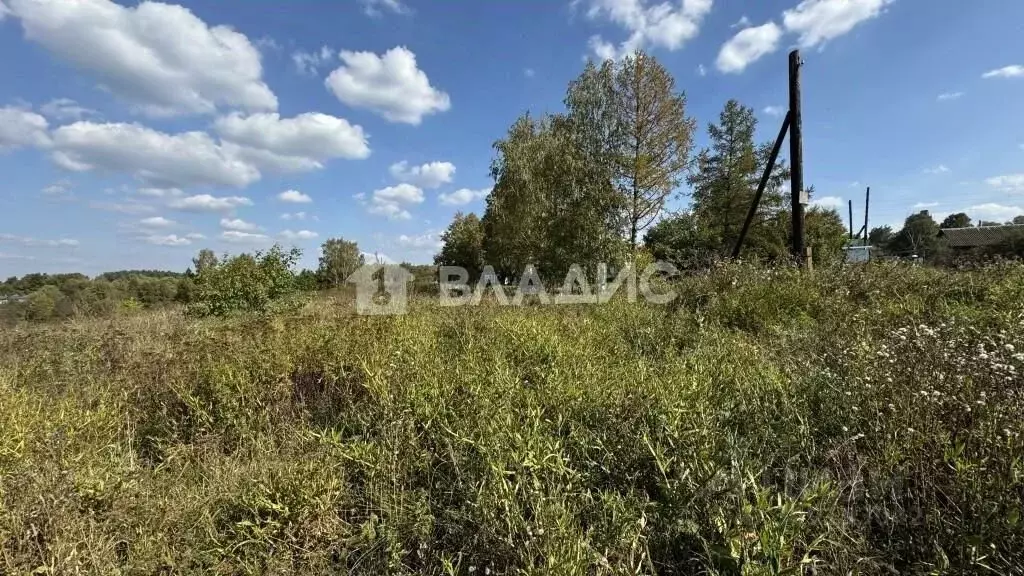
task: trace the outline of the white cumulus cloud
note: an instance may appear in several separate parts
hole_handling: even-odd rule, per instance
[[[1016,174],[1001,175],[988,178],[985,182],[990,186],[1005,192],[1024,192],[1024,173]]]
[[[438,250],[442,247],[443,243],[437,234],[432,232],[429,232],[424,234],[415,236],[411,236],[403,234],[399,236],[397,240],[399,245],[403,247],[419,250],[429,250],[434,251]]]
[[[698,35],[703,19],[711,11],[713,0],[680,0],[675,3],[640,0],[587,0],[588,8],[586,14],[589,19],[605,21],[617,25],[628,33],[628,37],[617,46],[598,35],[592,36],[588,43],[597,57],[603,59],[617,59],[636,50],[649,47],[662,48],[673,51],[683,47],[687,42]]]
[[[182,211],[191,212],[223,212],[232,210],[244,206],[251,206],[252,202],[249,198],[237,196],[217,197],[207,194],[200,194],[172,200],[169,206]]]
[[[7,0],[11,13],[21,22],[26,38],[41,45],[55,55],[97,78],[104,88],[135,105],[140,111],[155,115],[210,113],[223,106],[248,110],[276,110],[278,100],[263,80],[260,52],[244,35],[225,25],[209,26],[186,8],[178,5],[147,1],[131,6],[124,6],[108,0]]]
[[[293,62],[299,72],[303,74],[312,76],[317,74],[319,70],[332,62],[335,56],[334,51],[327,46],[323,46],[317,51],[308,52],[300,50],[293,52],[292,57]]]
[[[1004,67],[986,72],[981,77],[987,79],[994,78],[1005,78],[1024,77],[1024,65],[1010,65]]]
[[[452,181],[456,168],[452,163],[435,161],[418,166],[409,167],[407,161],[401,161],[390,166],[389,171],[393,178],[401,182],[409,183],[422,188],[436,188],[441,185]]]
[[[150,235],[142,237],[144,241],[151,244],[163,246],[186,246],[192,244],[192,240],[188,237],[183,237],[172,234],[167,235]]]
[[[248,222],[238,218],[231,219],[225,218],[220,219],[220,226],[226,230],[233,230],[247,232],[257,231],[259,228],[256,224]]]
[[[225,140],[242,147],[238,152],[238,156],[245,157],[255,164],[286,170],[290,166],[300,169],[322,168],[324,161],[334,158],[353,159],[364,159],[370,155],[367,137],[360,126],[350,124],[346,120],[325,114],[312,112],[301,114],[292,118],[282,118],[276,113],[258,113],[245,116],[235,113],[218,118],[214,123],[214,130]]]
[[[364,194],[357,194],[356,199],[366,206],[369,213],[384,216],[393,220],[407,220],[411,218],[411,214],[403,206],[422,203],[424,199],[423,190],[411,184],[403,183],[397,185],[375,190],[368,201]]]
[[[317,233],[309,230],[301,230],[297,231],[285,230],[280,233],[280,237],[290,240],[307,240],[319,237]]]
[[[40,107],[40,111],[45,116],[59,120],[77,120],[83,117],[98,115],[97,111],[81,106],[74,100],[66,98],[58,98],[50,101]]]
[[[222,240],[234,243],[263,243],[269,241],[270,237],[263,234],[232,230],[222,231],[220,236]]]
[[[804,48],[814,47],[847,33],[860,23],[878,17],[892,0],[803,0],[794,8],[783,12],[783,23],[787,31],[799,35],[798,44]]]
[[[778,117],[785,115],[786,111],[787,111],[785,107],[781,106],[773,106],[769,105],[771,106],[766,106],[762,111],[769,116]]]
[[[743,29],[726,42],[721,48],[716,61],[716,66],[722,73],[739,73],[745,70],[747,66],[764,56],[775,51],[782,36],[782,30],[773,22],[768,22],[760,26]]]
[[[161,216],[155,216],[140,220],[140,224],[147,227],[167,227],[172,226],[176,223],[172,220],[168,219]]]
[[[462,188],[450,193],[443,193],[439,195],[440,204],[456,206],[468,204],[474,201],[485,198],[490,192],[492,188],[488,188],[473,190],[475,189]]]
[[[295,203],[311,203],[313,199],[309,196],[296,190],[287,190],[278,194],[277,198],[282,202]]]
[[[845,205],[844,199],[837,196],[826,196],[818,198],[812,199],[811,204],[823,208],[837,209]]]
[[[10,106],[0,108],[0,152],[23,147],[44,147],[49,145],[50,141],[47,131],[48,123],[44,117],[28,110]]]
[[[965,93],[957,91],[959,92],[954,92],[942,93],[937,96],[937,101],[947,101],[956,100],[962,97]]]
[[[131,174],[155,188],[185,187],[196,185],[243,187],[259,179],[261,175],[257,168],[240,159],[230,150],[220,145],[203,132],[188,132],[171,135],[134,123],[97,123],[82,121],[56,128],[52,133],[54,159],[61,167],[75,171],[101,170]]]
[[[971,206],[963,211],[976,221],[981,220],[1000,222],[1007,222],[1011,221],[1018,216],[1024,215],[1024,209],[1017,206],[1002,205],[997,203],[987,203]]]
[[[372,17],[380,17],[385,11],[401,15],[407,15],[412,13],[411,9],[399,0],[360,0],[364,7],[364,13]]]
[[[391,49],[379,56],[371,52],[342,51],[340,55],[343,65],[332,71],[325,81],[326,86],[342,102],[351,106],[369,109],[390,121],[418,125],[426,115],[447,111],[451,106],[448,94],[433,87],[425,73],[418,68],[415,54],[407,48],[400,46]]]

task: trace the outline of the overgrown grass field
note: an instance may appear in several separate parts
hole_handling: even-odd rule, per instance
[[[605,305],[447,308],[417,301],[405,317],[361,317],[342,299],[322,298],[286,315],[194,320],[172,311],[0,331],[0,573],[13,574],[666,574],[1024,574],[1024,383],[1024,267],[1007,265],[963,272],[881,264],[812,273],[731,265],[677,283],[680,299],[666,307],[615,300]]]

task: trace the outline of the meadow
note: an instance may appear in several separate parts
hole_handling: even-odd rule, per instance
[[[322,295],[293,311],[215,319],[192,319],[175,310],[131,312],[115,317],[0,330],[0,574],[723,574],[1024,574],[1024,378],[1024,266],[1006,264],[959,271],[881,263],[812,272],[731,264],[675,282],[680,298],[665,307],[617,299],[604,305],[442,308],[421,297],[403,317],[358,317],[345,294]]]

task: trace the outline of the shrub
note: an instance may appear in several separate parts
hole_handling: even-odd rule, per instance
[[[187,313],[194,316],[222,316],[236,311],[255,312],[265,312],[273,302],[294,294],[298,290],[292,269],[301,255],[301,251],[296,248],[286,252],[276,245],[266,252],[257,251],[253,254],[241,254],[230,258],[226,257],[219,262],[205,267],[196,277],[191,302],[187,308]]]

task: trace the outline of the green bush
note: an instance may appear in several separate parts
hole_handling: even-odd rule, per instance
[[[230,258],[226,257],[219,262],[206,267],[196,276],[191,301],[187,309],[188,314],[195,316],[221,316],[234,312],[266,312],[273,302],[292,295],[297,291],[296,279],[292,269],[301,255],[301,251],[295,248],[288,252],[283,251],[280,246],[276,245],[265,252],[257,251],[253,254],[241,254]]]

